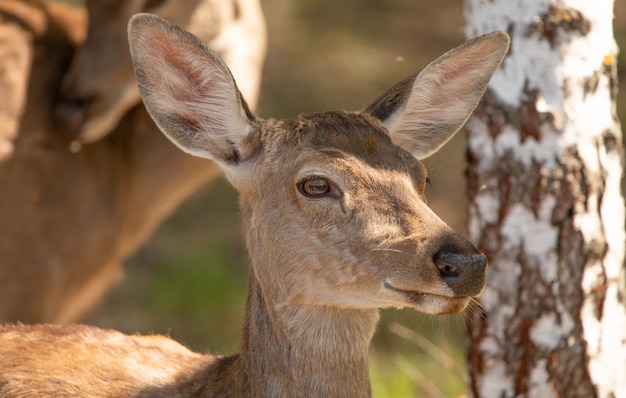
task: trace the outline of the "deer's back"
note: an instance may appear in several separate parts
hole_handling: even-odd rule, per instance
[[[0,327],[0,396],[7,397],[21,396],[25,391],[34,396],[109,396],[113,397],[151,395],[185,396],[193,393],[192,389],[197,383],[190,382],[190,377],[204,369],[211,368],[215,361],[214,357],[194,353],[172,339],[157,335],[151,336],[125,335],[119,332],[81,325],[22,325]]]

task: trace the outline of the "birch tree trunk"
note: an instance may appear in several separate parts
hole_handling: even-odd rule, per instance
[[[613,0],[465,0],[466,36],[471,37],[498,29],[508,31],[512,38],[511,51],[493,80],[485,99],[468,124],[469,231],[490,260],[487,288],[481,300],[484,311],[473,313],[470,327],[471,343],[469,354],[470,390],[475,397],[626,397],[626,322],[624,273],[625,219],[624,202],[620,187],[623,155],[622,137],[616,114],[616,45],[613,35]]]

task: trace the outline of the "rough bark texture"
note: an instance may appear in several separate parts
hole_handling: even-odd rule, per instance
[[[474,313],[470,328],[471,342],[469,354],[470,390],[475,397],[626,397],[626,312],[624,304],[624,202],[620,187],[623,156],[622,138],[615,110],[617,48],[612,33],[613,1],[539,0],[465,0],[466,35],[470,37],[498,29],[507,31],[512,37],[511,51],[493,80],[485,99],[468,124],[469,229],[482,251],[489,257],[488,286],[481,300],[484,311]]]

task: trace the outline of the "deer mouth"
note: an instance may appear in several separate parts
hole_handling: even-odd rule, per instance
[[[473,296],[449,296],[438,294],[422,292],[423,291],[401,289],[393,286],[388,280],[384,282],[384,287],[389,290],[403,295],[407,304],[420,312],[431,314],[449,314],[461,312],[467,307]]]

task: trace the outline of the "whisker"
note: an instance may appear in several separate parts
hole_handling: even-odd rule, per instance
[[[474,298],[472,298],[468,304],[467,308],[465,312],[465,321],[466,319],[465,325],[466,331],[470,332],[469,331],[473,323],[477,321],[480,318],[486,318],[487,314],[481,302]]]
[[[407,252],[395,249],[387,248],[375,248],[370,250],[375,251],[383,251],[394,252],[404,254],[408,256],[413,256],[412,254]]]

